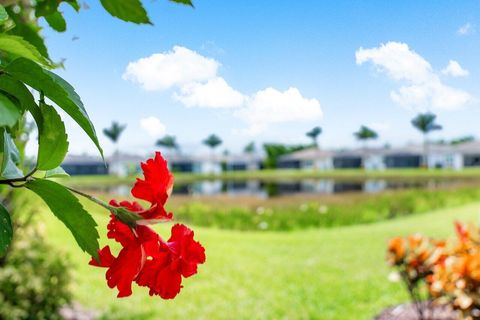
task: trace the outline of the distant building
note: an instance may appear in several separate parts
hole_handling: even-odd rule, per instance
[[[115,153],[106,159],[108,164],[109,169],[109,173],[114,175],[121,176],[126,176],[133,175],[137,174],[141,172],[140,163],[146,160],[146,157],[141,156],[133,154],[119,153]]]
[[[62,164],[62,168],[70,175],[103,175],[108,174],[108,167],[104,162],[101,157],[90,156],[86,155],[68,155]]]
[[[263,159],[260,155],[254,154],[242,154],[238,155],[231,155],[225,156],[223,160],[224,168],[227,171],[246,171],[259,170],[263,168]]]
[[[178,154],[172,154],[167,156],[166,156],[170,169],[174,172],[184,172],[202,174],[220,174],[222,171],[222,164],[225,160],[223,156],[213,155],[207,155],[197,156]]]
[[[422,166],[424,151],[423,145],[407,145],[407,146],[396,148],[376,148],[345,150],[335,151],[321,150],[314,148],[299,151],[280,157],[278,164],[278,168],[284,168],[314,170],[349,169],[358,168],[364,168],[367,170],[381,170],[389,168],[417,168]],[[442,168],[458,170],[467,167],[480,166],[480,142],[476,141],[457,145],[438,145],[432,144],[428,146],[427,161],[428,168]]]
[[[317,170],[330,170],[334,168],[334,160],[333,153],[329,151],[322,150],[317,148],[312,148],[299,151],[280,157],[277,162],[277,167],[284,169],[294,169]]]

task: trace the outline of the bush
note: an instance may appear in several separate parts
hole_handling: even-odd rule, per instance
[[[57,254],[53,248],[47,245],[38,231],[30,227],[17,229],[14,236],[14,240],[7,256],[0,261],[0,319],[62,319],[58,314],[60,307],[69,302],[71,298],[68,288],[70,279],[69,270],[70,266],[63,255]]]
[[[377,222],[383,220],[414,214],[426,212],[432,210],[459,205],[480,199],[480,189],[467,187],[466,188],[437,190],[407,190],[366,196],[365,198],[338,203],[324,204],[319,201],[308,201],[300,205],[289,205],[262,207],[227,207],[195,201],[180,206],[174,209],[178,220],[201,226],[217,227],[226,229],[247,230],[263,230],[284,231],[296,229],[320,227],[330,227]]]

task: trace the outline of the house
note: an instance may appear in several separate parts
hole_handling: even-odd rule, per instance
[[[108,174],[108,168],[107,164],[103,161],[101,157],[92,156],[86,155],[68,155],[63,162],[61,166],[69,175],[103,175]]]
[[[146,157],[141,156],[133,154],[115,152],[115,153],[106,159],[107,163],[108,163],[109,173],[114,175],[121,176],[126,176],[133,175],[137,174],[141,172],[140,163],[145,161]]]
[[[456,146],[457,153],[461,156],[461,165],[466,168],[471,167],[480,167],[480,141],[473,141],[471,142],[467,142]]]
[[[446,145],[437,145],[433,144],[428,146],[427,163],[427,168],[444,168],[458,170],[463,168],[463,155],[459,150],[458,146]]]
[[[166,156],[170,169],[174,172],[184,172],[202,174],[220,174],[222,171],[222,164],[225,160],[225,157],[212,154],[213,155],[192,155],[174,154]]]
[[[317,170],[331,170],[334,166],[332,157],[333,153],[329,151],[323,150],[316,148],[311,148],[302,150],[280,157],[277,162],[277,167],[284,169],[294,169]]]
[[[223,162],[225,171],[244,171],[259,170],[263,168],[263,157],[259,155],[255,154],[241,154],[239,155],[229,155],[224,157]]]
[[[333,156],[333,167],[336,169],[342,169],[361,168],[363,160],[363,152],[356,150],[342,150],[334,153]]]

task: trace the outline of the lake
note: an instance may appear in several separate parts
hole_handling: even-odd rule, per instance
[[[219,180],[206,180],[183,183],[178,183],[174,186],[173,193],[177,195],[206,196],[245,196],[262,198],[266,198],[289,195],[323,195],[321,194],[330,195],[346,193],[378,193],[391,190],[414,189],[437,189],[454,188],[468,185],[473,187],[476,186],[480,187],[480,179],[415,179],[407,180],[395,179],[393,180],[385,179],[349,180],[321,179],[306,179],[277,181],[273,182],[254,179],[248,180]],[[126,185],[106,186],[83,186],[83,189],[105,192],[127,196],[130,192],[131,185]]]

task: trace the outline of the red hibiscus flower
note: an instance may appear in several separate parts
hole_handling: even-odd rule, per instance
[[[158,295],[164,299],[172,299],[177,295],[182,287],[182,277],[189,277],[197,273],[197,265],[205,262],[205,251],[201,244],[194,240],[194,232],[184,225],[177,224],[172,227],[170,239],[166,242],[150,228],[140,224],[146,222],[140,220],[133,224],[126,224],[113,214],[107,228],[107,238],[116,240],[122,247],[116,258],[111,252],[108,245],[99,251],[99,260],[91,259],[90,265],[107,268],[106,274],[108,287],[118,289],[118,297],[125,297],[132,294],[132,282],[136,282],[140,286],[148,287],[150,295]],[[138,179],[131,193],[136,197],[151,202],[151,207],[145,211],[142,206],[136,202],[123,201],[119,202],[113,200],[109,201],[111,206],[124,208],[143,217],[147,222],[166,221],[172,219],[172,214],[165,211],[164,206],[173,186],[173,178],[168,169],[165,161],[157,151],[155,158],[141,164],[145,176],[145,180]]]
[[[90,265],[108,268],[106,275],[107,283],[110,288],[118,287],[118,297],[125,297],[131,295],[132,292],[131,285],[139,273],[145,261],[145,251],[143,246],[150,241],[157,242],[158,236],[153,230],[145,226],[137,226],[134,233],[130,227],[120,221],[113,214],[107,228],[108,230],[107,237],[115,240],[123,246],[117,257],[113,257],[108,245],[99,251],[99,262],[92,258]]]
[[[167,213],[164,206],[172,190],[174,180],[173,176],[168,169],[166,160],[161,156],[160,152],[156,152],[154,159],[149,159],[141,165],[144,175],[144,180],[138,178],[131,192],[133,196],[139,199],[145,200],[151,203],[151,207],[147,210],[139,213],[146,220],[172,220],[172,213]]]
[[[166,242],[159,243],[157,248],[148,247],[146,251],[147,258],[137,280],[137,284],[141,286],[146,286],[150,288],[149,295],[158,295],[164,299],[173,299],[179,292],[181,288],[181,281],[182,277],[189,277],[197,273],[197,265],[205,263],[205,249],[198,242],[193,239],[194,235],[193,231],[184,225],[177,224],[172,227],[170,239]]]

